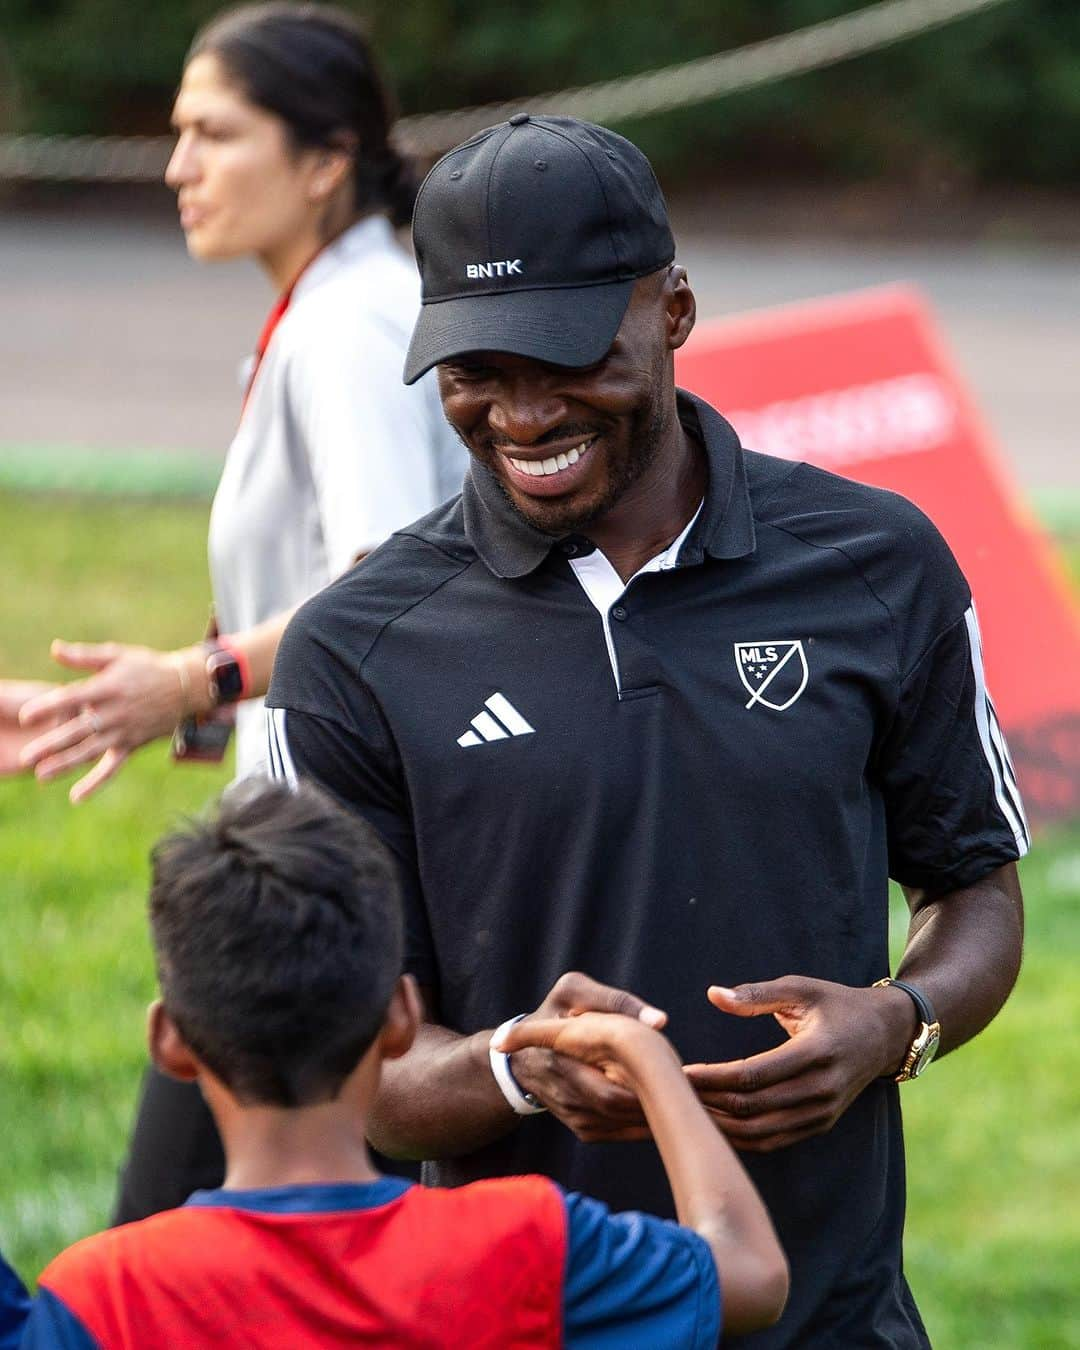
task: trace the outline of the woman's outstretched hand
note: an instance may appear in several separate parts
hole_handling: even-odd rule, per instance
[[[73,785],[68,796],[74,805],[91,794],[118,771],[133,750],[150,741],[169,734],[186,711],[185,684],[178,668],[178,654],[165,653],[145,647],[111,642],[95,644],[55,641],[50,649],[54,660],[71,669],[93,672],[87,678],[62,685],[43,685],[38,693],[20,705],[19,723],[24,742],[18,754],[18,767],[33,771],[40,781],[48,781],[69,770],[93,762],[93,768]]]
[[[20,722],[20,712],[29,701],[59,686],[42,681],[0,679],[0,776],[10,776],[26,771],[26,767],[21,761],[20,756],[25,747],[56,722],[49,722],[38,728],[24,728]]]

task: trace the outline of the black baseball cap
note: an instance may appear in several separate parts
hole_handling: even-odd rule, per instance
[[[507,352],[569,367],[593,365],[609,350],[624,315],[636,280],[671,263],[675,250],[664,198],[648,160],[634,144],[606,128],[574,119],[520,113],[451,150],[436,163],[421,186],[414,211],[413,239],[422,280],[422,306],[406,358],[404,380],[410,385],[434,365],[473,350]]]

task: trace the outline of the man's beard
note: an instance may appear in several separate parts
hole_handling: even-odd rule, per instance
[[[612,510],[625,493],[636,484],[654,463],[660,451],[667,427],[660,382],[655,387],[654,399],[635,416],[629,428],[626,454],[617,462],[608,461],[608,480],[601,496],[588,503],[562,502],[558,499],[530,499],[528,510],[514,499],[497,470],[483,456],[476,456],[491,472],[503,495],[517,516],[531,527],[555,538],[586,532],[589,526]]]

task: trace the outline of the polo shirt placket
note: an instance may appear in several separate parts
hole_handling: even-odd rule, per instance
[[[563,550],[569,559],[571,569],[588,597],[599,613],[604,624],[605,640],[616,686],[622,697],[623,681],[611,622],[624,623],[630,618],[630,611],[623,598],[639,577],[650,573],[668,571],[677,566],[680,550],[700,514],[700,506],[685,527],[669,546],[642,566],[625,584],[604,554],[586,540],[572,544],[573,554],[565,545]],[[627,669],[629,691],[640,691],[644,686],[640,682],[643,671]]]
[[[637,993],[668,1012],[670,1037],[688,1063],[752,1055],[785,1039],[772,1018],[726,1018],[705,1001],[706,986],[800,974],[864,987],[888,972],[887,877],[940,890],[971,883],[1027,848],[1019,799],[972,648],[971,596],[939,533],[909,502],[811,468],[742,451],[730,426],[707,404],[680,393],[680,417],[709,457],[706,499],[681,539],[622,588],[609,564],[583,538],[551,539],[516,516],[490,473],[474,464],[461,499],[408,528],[301,610],[284,638],[271,689],[271,758],[280,776],[312,776],[371,821],[400,859],[406,884],[407,959],[447,1027],[472,1034],[538,1005],[561,972],[573,968]],[[748,1161],[793,1264],[793,1292],[781,1326],[745,1342],[756,1347],[833,1345],[828,1328],[843,1317],[871,1345],[924,1346],[925,1336],[901,1274],[903,1159],[897,1086],[885,1081],[868,1087],[827,1135]],[[669,1189],[651,1144],[583,1145],[553,1116],[533,1116],[475,1155],[434,1161],[425,1174],[440,1184],[535,1170],[618,1207],[672,1213]]]

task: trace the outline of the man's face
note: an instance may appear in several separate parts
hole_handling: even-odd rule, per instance
[[[604,515],[642,478],[660,453],[672,422],[674,402],[671,329],[664,272],[639,281],[612,347],[598,364],[582,369],[556,366],[519,356],[495,352],[472,352],[438,367],[439,386],[445,415],[472,455],[494,473],[515,510],[532,525],[554,536],[579,531]]]

